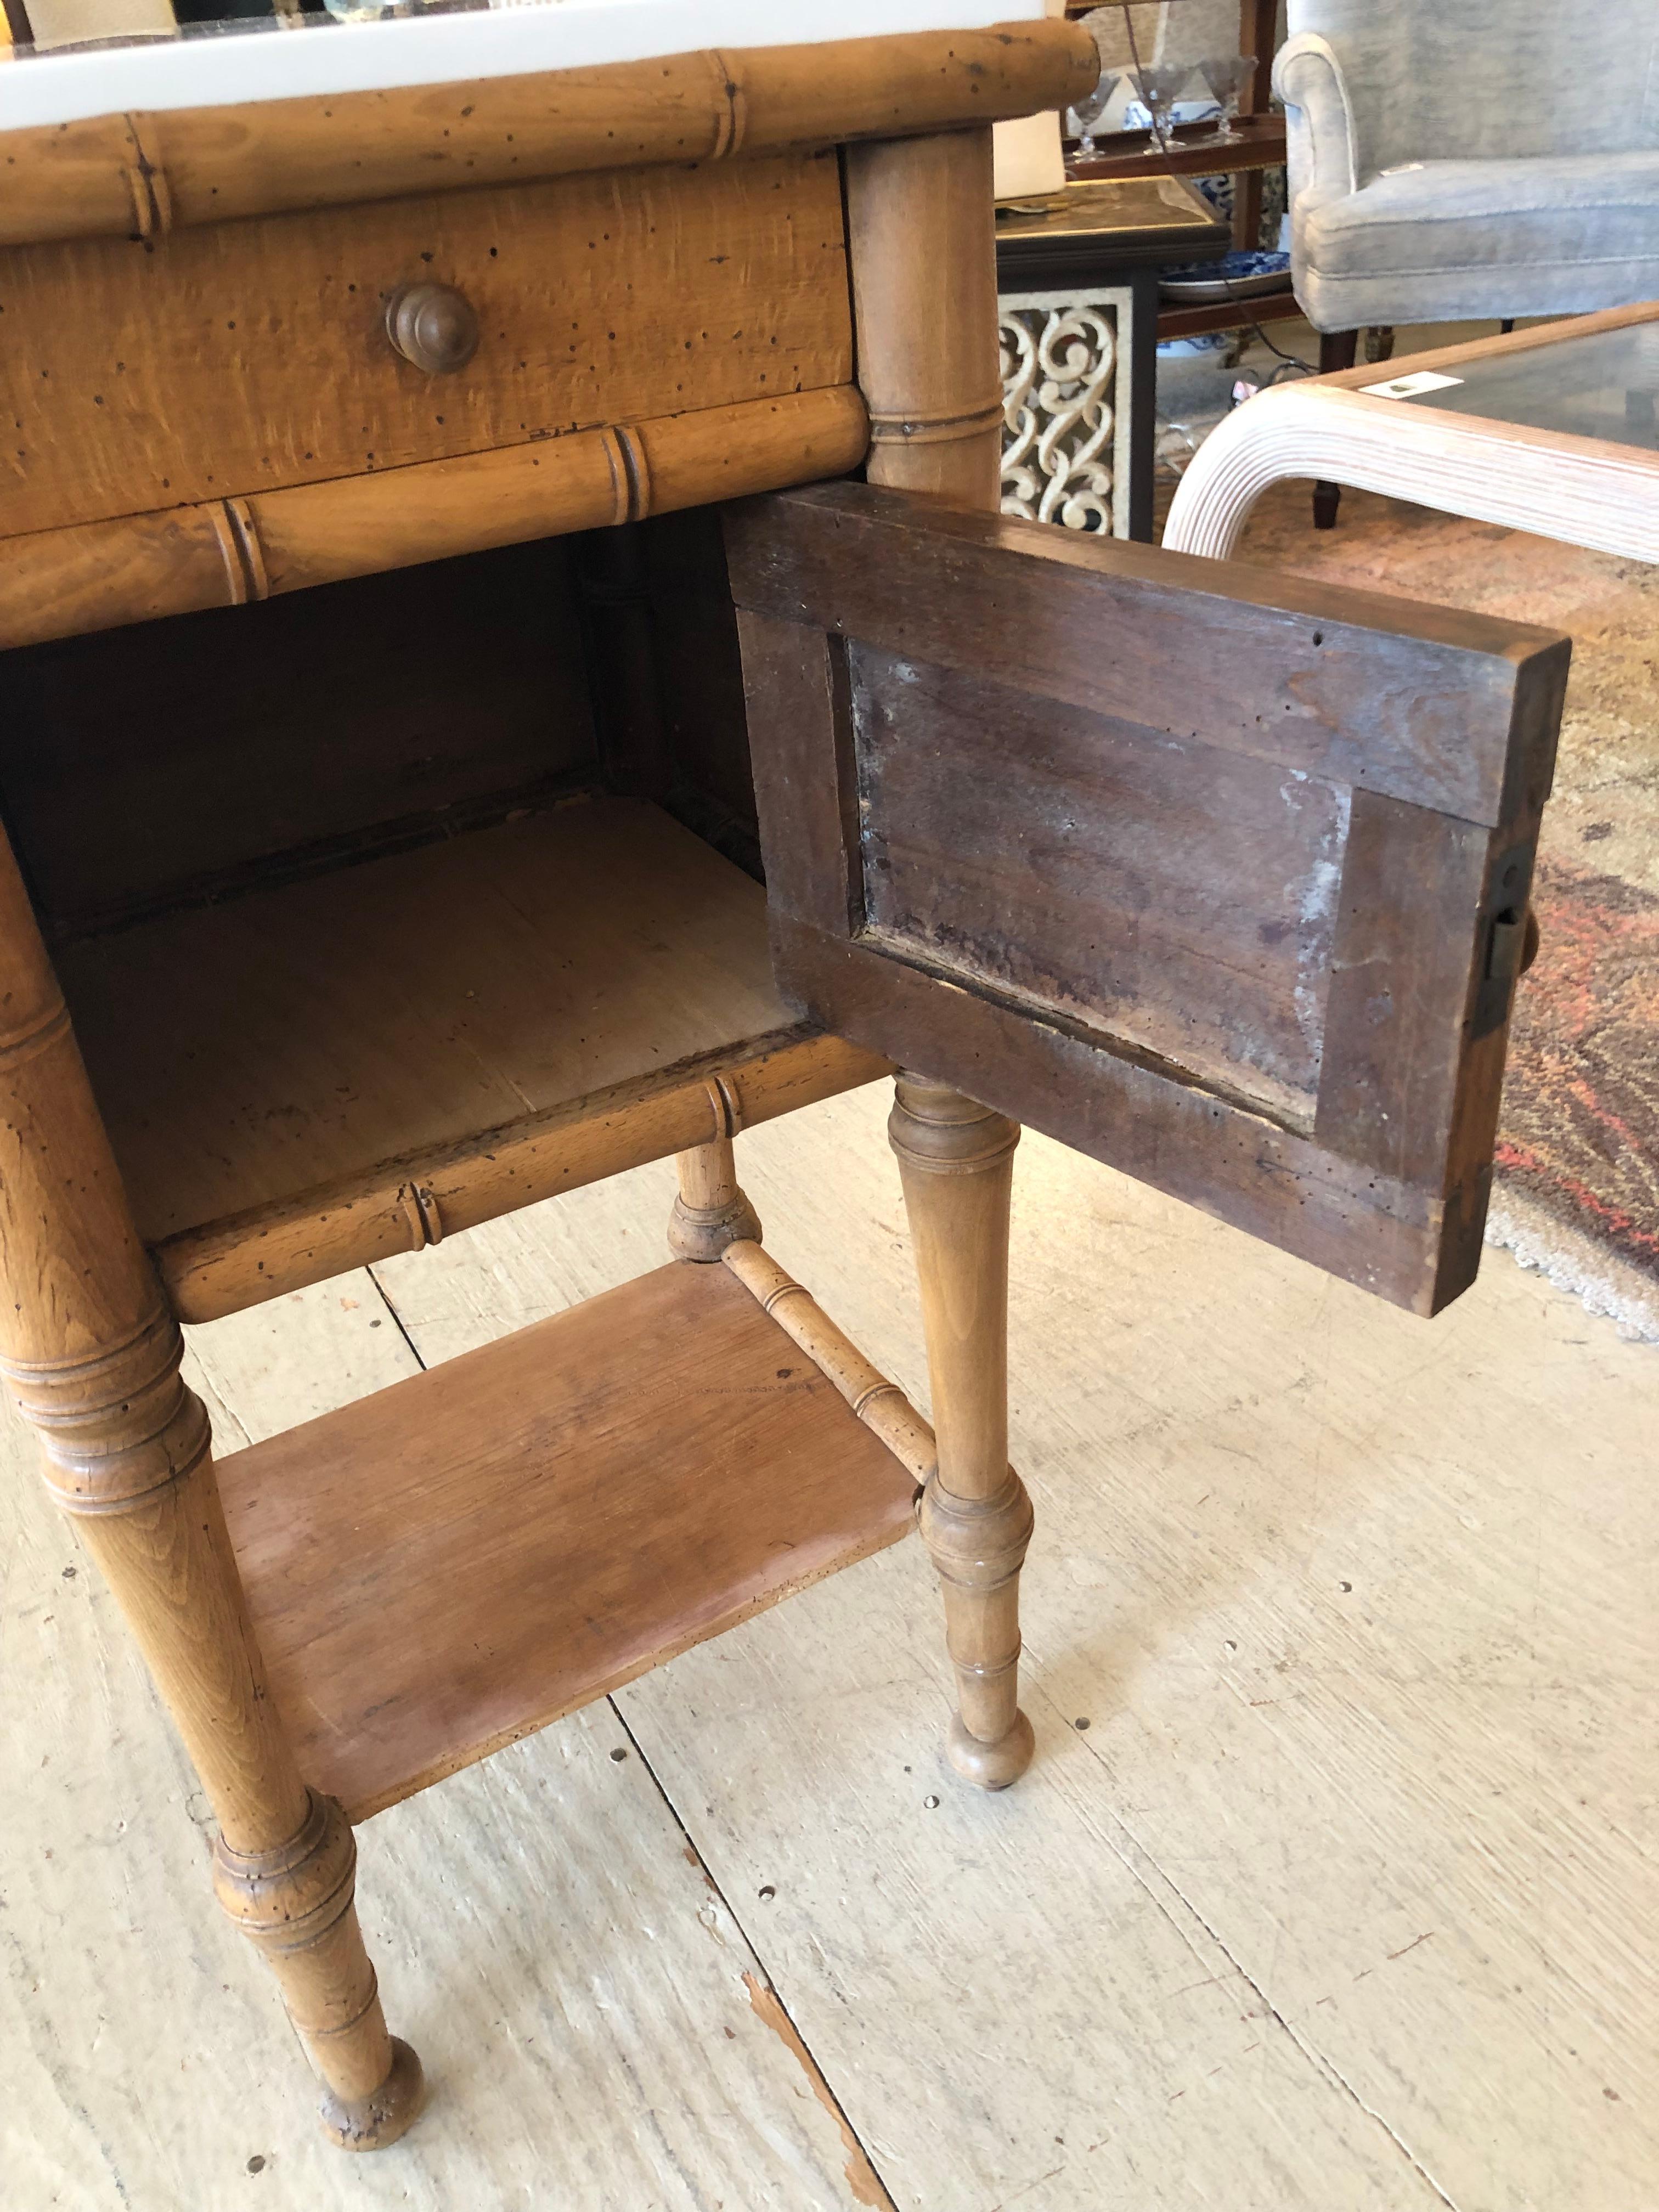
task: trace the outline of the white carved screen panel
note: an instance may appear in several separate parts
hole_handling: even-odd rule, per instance
[[[1128,287],[1094,286],[1084,290],[1004,292],[999,301],[1004,412],[1001,507],[1004,513],[1101,534],[1128,536],[1133,301]]]

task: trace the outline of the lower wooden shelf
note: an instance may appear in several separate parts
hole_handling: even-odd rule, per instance
[[[881,1395],[908,1437],[927,1438],[924,1425],[752,1244],[755,1294],[726,1267],[676,1263],[542,1323],[224,1459],[219,1468],[225,1509],[276,1697],[307,1778],[360,1820],[597,1698],[691,1646],[908,1533],[918,1477],[854,1411]],[[799,1347],[801,1308],[821,1331],[822,1368]],[[759,1300],[792,1315],[786,1328]]]

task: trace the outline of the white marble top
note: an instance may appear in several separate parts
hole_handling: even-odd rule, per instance
[[[763,47],[925,31],[967,29],[1042,15],[1044,0],[542,0],[542,4],[282,32],[164,40],[105,49],[9,58],[0,68],[0,131],[70,121],[112,112],[204,106],[546,71],[646,58],[711,47]]]

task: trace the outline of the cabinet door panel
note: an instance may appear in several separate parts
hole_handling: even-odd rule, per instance
[[[1553,634],[838,484],[751,502],[727,516],[779,984],[816,1019],[1398,1303],[1430,1313],[1468,1285],[1479,1261],[1507,1024],[1540,808],[1549,785],[1569,646]]]

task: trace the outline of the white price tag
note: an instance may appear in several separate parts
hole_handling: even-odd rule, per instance
[[[1358,388],[1368,394],[1395,398],[1407,398],[1440,389],[1461,385],[1464,379],[1437,372],[1422,370],[1403,374],[1387,381],[1370,385]]]

